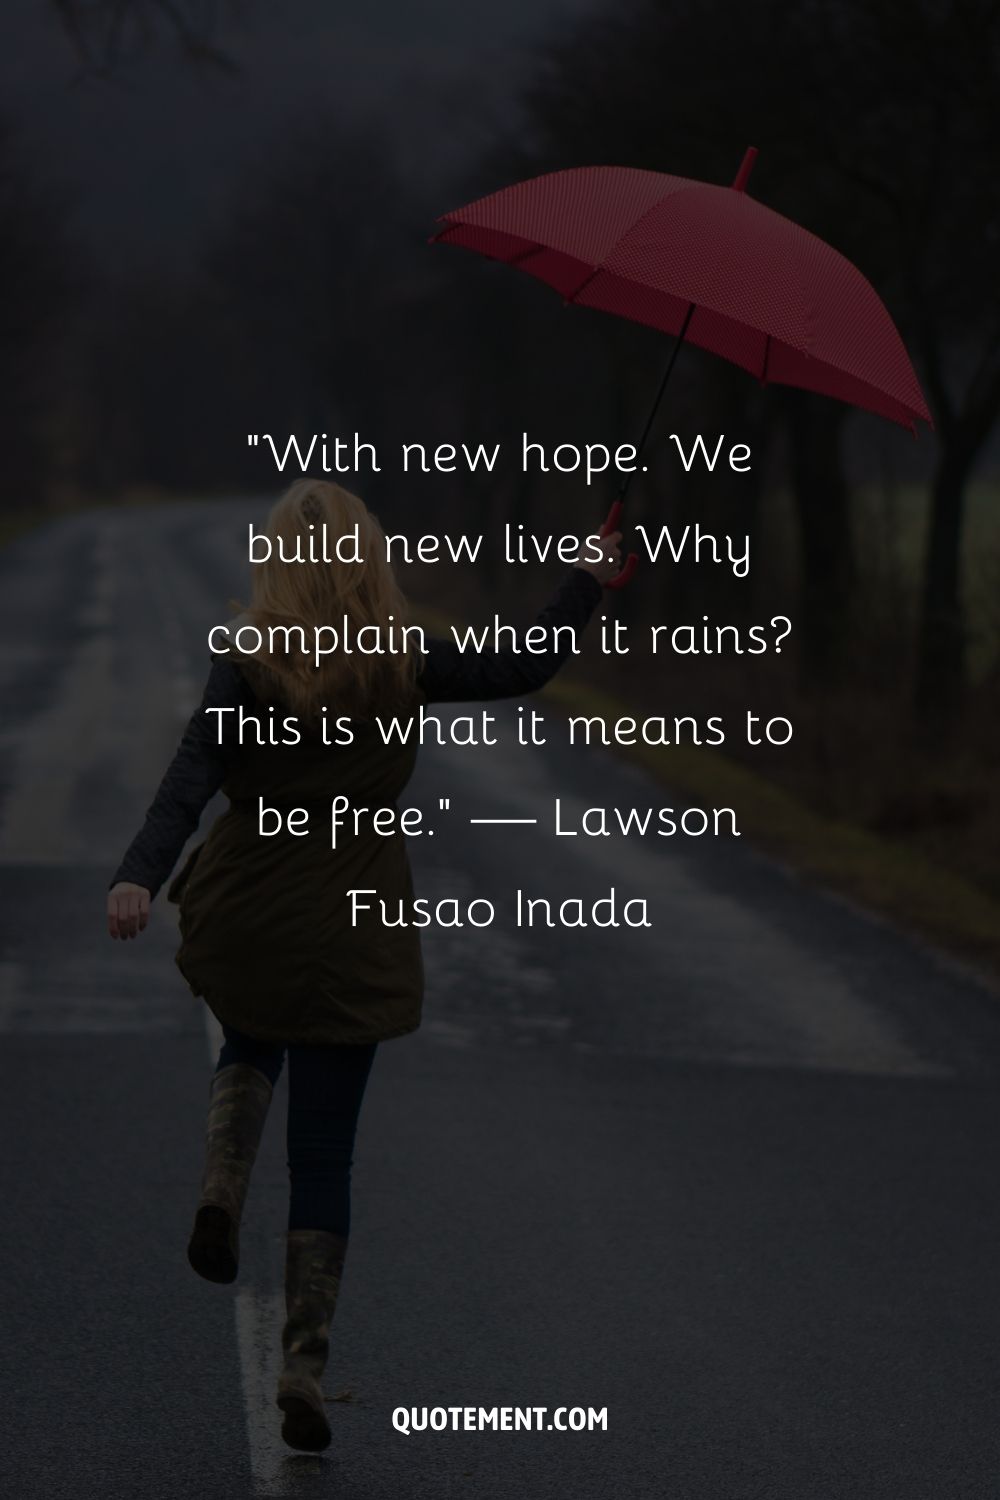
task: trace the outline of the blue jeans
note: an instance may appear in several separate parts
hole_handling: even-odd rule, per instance
[[[280,1074],[286,1050],[288,1058],[289,1094],[287,1125],[287,1155],[290,1180],[289,1230],[319,1229],[347,1236],[350,1224],[350,1182],[354,1140],[362,1101],[377,1045],[281,1046],[260,1042],[226,1026],[216,1071],[235,1062],[257,1068],[274,1086]]]

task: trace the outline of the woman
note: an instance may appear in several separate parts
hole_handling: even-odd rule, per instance
[[[283,1369],[277,1391],[285,1441],[294,1448],[318,1452],[331,1440],[320,1384],[349,1233],[351,1157],[360,1106],[377,1044],[419,1026],[423,981],[419,932],[413,925],[385,927],[371,910],[352,921],[350,889],[375,889],[391,908],[413,897],[404,836],[378,832],[364,815],[332,847],[328,835],[288,830],[288,812],[299,807],[325,830],[335,795],[371,810],[393,806],[413,773],[416,745],[384,742],[375,718],[416,714],[422,704],[519,696],[538,690],[557,670],[573,645],[558,631],[559,648],[538,656],[506,651],[469,655],[447,640],[428,640],[420,653],[364,654],[349,647],[405,617],[405,604],[386,558],[384,534],[361,500],[332,484],[303,479],[278,500],[269,517],[270,560],[254,567],[251,609],[220,634],[204,697],[110,888],[107,916],[111,938],[133,938],[147,926],[149,907],[212,796],[222,787],[230,803],[169,888],[180,909],[179,968],[223,1025],[224,1040],[210,1090],[204,1177],[187,1255],[194,1270],[210,1281],[231,1282],[238,1272],[238,1225],[274,1085],[287,1053],[289,1070],[287,1145],[290,1178]],[[619,563],[617,532],[606,539],[604,559],[575,565],[536,623],[582,630]],[[327,620],[343,621],[342,649],[318,661],[302,650],[238,652],[233,639],[268,641],[284,627],[301,628],[303,639]],[[287,562],[324,524],[333,539],[359,529],[361,562]],[[268,830],[282,814],[282,831],[260,833],[260,803],[272,810]]]

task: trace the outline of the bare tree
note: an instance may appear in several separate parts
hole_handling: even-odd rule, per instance
[[[882,0],[770,0],[737,9],[723,0],[636,0],[632,5],[595,17],[555,43],[525,96],[524,162],[546,167],[615,161],[725,180],[741,147],[750,140],[763,149],[754,182],[769,202],[837,245],[861,266],[899,319],[918,359],[937,423],[931,521],[925,563],[915,699],[922,722],[955,723],[966,682],[960,559],[966,485],[1000,413],[1000,189],[995,168],[1000,155],[1000,6],[996,0]],[[845,642],[853,569],[850,513],[838,455],[845,413],[804,400],[788,403],[807,601],[815,605],[808,671],[822,682],[835,674],[837,644]],[[827,515],[815,516],[820,495],[827,501]]]
[[[244,0],[51,0],[52,7],[87,72],[110,75],[165,36],[172,40],[186,60],[233,72],[233,61],[218,39],[226,21],[244,10]]]
[[[0,378],[5,396],[0,408],[0,445],[4,454],[4,491],[0,503],[7,509],[43,498],[48,490],[59,461],[68,416],[64,388],[60,379],[67,321],[74,308],[83,273],[79,258],[52,203],[35,187],[30,172],[19,163],[10,131],[0,122]]]

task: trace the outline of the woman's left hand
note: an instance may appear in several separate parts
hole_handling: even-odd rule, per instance
[[[602,586],[605,586],[621,572],[622,562],[619,546],[622,539],[622,532],[617,530],[601,538],[604,555],[598,562],[578,559],[574,566],[591,573]]]
[[[109,936],[113,939],[128,939],[137,937],[148,925],[151,898],[149,889],[130,882],[119,882],[109,890],[107,908]]]

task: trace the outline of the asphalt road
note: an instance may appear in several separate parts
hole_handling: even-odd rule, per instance
[[[240,1287],[214,1288],[191,1275],[183,1253],[197,1184],[211,1033],[173,966],[173,910],[159,903],[142,942],[112,945],[103,927],[104,888],[197,697],[207,661],[203,637],[239,589],[246,508],[214,505],[96,513],[53,524],[0,552],[2,735],[0,742],[0,1173],[2,1294],[0,1492],[15,1499],[279,1496],[614,1500],[989,1500],[1000,1495],[999,997],[940,957],[776,868],[739,842],[554,840],[537,827],[468,828],[467,816],[530,817],[551,804],[659,803],[660,791],[598,753],[427,750],[411,792],[439,833],[413,848],[421,894],[486,896],[508,912],[512,890],[650,896],[651,931],[517,931],[512,925],[427,935],[427,1021],[417,1036],[385,1045],[376,1063],[355,1161],[355,1226],[329,1375],[336,1444],[322,1460],[287,1454],[270,1407],[278,1329],[285,1183],[279,1100],[252,1189]],[[390,1419],[396,1406],[606,1407],[607,1431],[396,1433]]]

